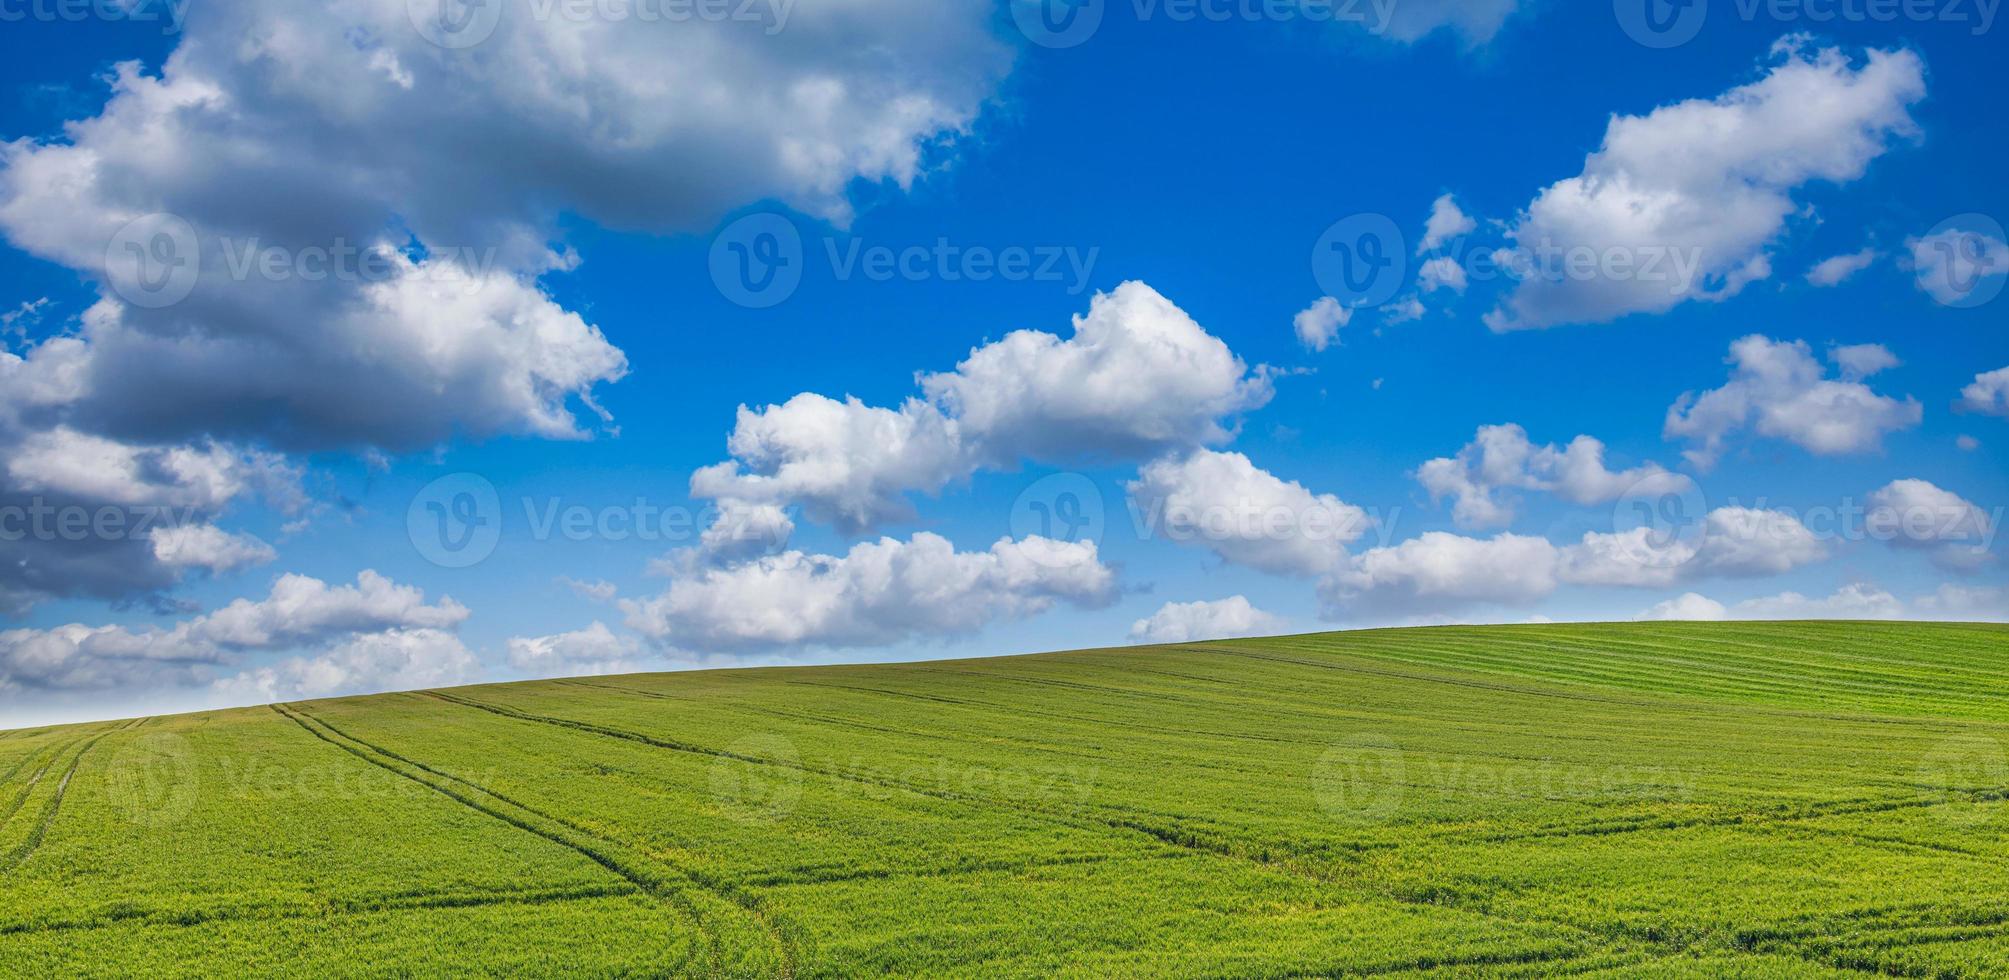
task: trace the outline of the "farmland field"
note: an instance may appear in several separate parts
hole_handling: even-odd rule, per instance
[[[992,975],[2005,976],[2009,965],[2009,627],[1986,625],[1789,623],[1478,627],[1389,630],[901,665],[765,669],[547,680],[0,733],[0,972],[10,976],[435,973],[773,976]]]

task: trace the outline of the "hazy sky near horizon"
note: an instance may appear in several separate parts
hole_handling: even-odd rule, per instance
[[[0,727],[501,679],[704,666],[899,660],[1394,624],[1660,618],[2005,618],[2009,596],[1996,529],[2009,496],[2009,203],[1998,101],[2009,71],[1993,9],[1948,1],[1909,6],[1496,0],[729,3],[454,0],[0,3]]]

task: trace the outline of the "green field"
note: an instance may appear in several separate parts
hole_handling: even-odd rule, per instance
[[[11,976],[285,974],[1009,975],[2006,976],[2009,964],[2009,627],[1911,624],[1643,624],[1390,630],[904,665],[757,669],[508,684],[0,733],[0,972]]]

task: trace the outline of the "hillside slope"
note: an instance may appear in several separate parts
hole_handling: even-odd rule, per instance
[[[8,975],[426,972],[784,975],[930,974],[1259,976],[1417,973],[1633,976],[2009,975],[2009,628],[1980,624],[1631,624],[1391,630],[903,665],[713,671],[508,684],[0,733],[0,972]]]

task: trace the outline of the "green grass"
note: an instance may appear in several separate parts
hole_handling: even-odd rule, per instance
[[[2009,629],[1983,624],[1643,624],[1393,630],[905,665],[721,671],[492,685],[0,734],[0,972],[9,975],[695,975],[1510,976],[2009,976]]]

